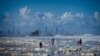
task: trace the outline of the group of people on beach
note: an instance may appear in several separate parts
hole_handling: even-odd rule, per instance
[[[82,38],[80,38],[77,42],[77,47],[78,45],[77,50],[81,50],[82,46]],[[42,48],[43,47],[43,43],[41,42],[39,42],[39,47]],[[52,45],[54,45],[55,39],[53,38],[51,39]]]

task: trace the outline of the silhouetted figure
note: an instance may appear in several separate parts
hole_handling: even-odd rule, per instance
[[[77,45],[78,43],[78,47],[77,51],[80,51],[82,48],[82,39],[81,38],[79,39]]]
[[[94,55],[95,56],[97,56],[95,52]]]
[[[42,48],[43,44],[42,46],[42,42],[39,43],[40,48]]]
[[[46,56],[51,56],[49,54]]]
[[[52,39],[51,42],[52,40],[52,45],[54,45],[54,43],[55,39],[53,37]]]
[[[55,52],[54,45],[55,39],[53,37],[51,40],[52,47],[51,51],[51,55],[49,56],[54,56],[54,50]]]
[[[82,39],[80,38],[78,42],[78,45],[82,45]]]

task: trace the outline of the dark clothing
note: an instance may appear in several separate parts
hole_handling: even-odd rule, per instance
[[[53,37],[52,39],[51,42],[52,40],[52,45],[54,45],[54,43],[55,39]]]
[[[41,49],[42,47],[43,46],[41,42],[40,41],[39,45]]]
[[[82,39],[80,38],[79,42],[78,40],[78,45],[82,45]]]

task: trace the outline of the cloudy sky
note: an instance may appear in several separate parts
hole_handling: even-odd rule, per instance
[[[100,34],[100,0],[0,0],[0,30],[3,31],[8,31],[8,30],[12,31],[13,27],[16,31],[18,30],[25,34],[26,34],[33,31],[38,30],[43,34],[47,34],[45,33],[50,32],[54,34],[65,34],[70,33],[81,34],[85,33],[83,34]]]

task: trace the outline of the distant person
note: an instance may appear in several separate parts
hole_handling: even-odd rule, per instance
[[[95,56],[97,56],[95,52],[94,55]]]
[[[40,48],[44,47],[43,46],[42,42],[39,43]]]
[[[82,46],[82,39],[80,38],[77,43],[78,45],[78,49],[76,50],[81,50]]]
[[[52,40],[52,45],[54,45],[54,43],[55,39],[53,37],[52,39],[51,42]]]
[[[82,45],[82,40],[81,37],[78,41],[78,45]]]
[[[46,56],[51,56],[49,54]]]

